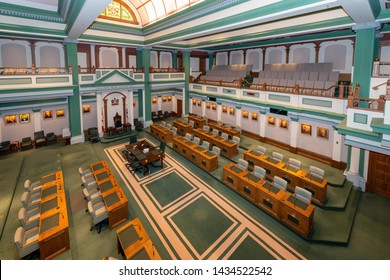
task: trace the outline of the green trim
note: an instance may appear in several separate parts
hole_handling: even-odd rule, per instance
[[[85,0],[80,0],[76,1],[72,1],[70,2],[70,6],[67,13],[67,17],[65,18],[66,28],[66,34],[68,34],[70,30],[72,30],[73,25],[77,22],[77,18],[79,15],[81,11],[83,6],[84,6]]]
[[[236,90],[229,89],[223,88],[223,90],[222,90],[224,94],[231,94],[235,95],[236,94]]]
[[[0,90],[0,95],[3,94],[18,94],[22,93],[39,92],[47,92],[62,91],[66,90],[73,91],[76,87],[77,89],[77,85],[73,85],[75,86],[57,87],[40,87],[30,88],[16,89],[12,89]]]
[[[363,176],[364,174],[365,156],[365,151],[364,149],[360,149],[359,162],[359,172],[360,176]]]
[[[46,10],[33,8],[25,6],[16,5],[4,3],[0,3],[0,15],[9,16],[20,18],[30,19],[34,20],[38,20],[54,22],[59,22],[63,23],[63,20],[58,12],[54,12]]]
[[[125,26],[123,25],[116,24],[104,22],[94,22],[89,28],[89,29],[94,30],[99,30],[107,32],[122,34],[125,34],[139,36],[145,36],[143,32],[140,28],[132,27],[128,25]]]
[[[28,84],[32,84],[32,78],[6,78],[4,79],[0,79],[0,85],[15,85]]]
[[[0,24],[0,29],[3,30],[12,30],[12,36],[15,37],[13,33],[21,33],[28,34],[30,35],[25,35],[25,37],[31,38],[32,34],[34,37],[39,36],[50,35],[60,37],[66,37],[65,31],[61,30],[56,30],[52,29],[29,26],[25,26],[10,24]],[[53,38],[51,37],[46,37],[49,38]]]
[[[35,100],[19,102],[14,102],[0,103],[0,108],[5,109],[9,107],[23,106],[27,107],[31,106],[35,106],[44,104],[57,103],[67,103],[67,98],[57,98],[53,99]]]
[[[351,160],[352,146],[348,145],[350,146],[347,146],[348,150],[347,151],[347,162],[346,171],[349,171],[350,167]]]
[[[332,101],[321,100],[309,98],[302,98],[302,104],[309,105],[311,105],[321,107],[328,108],[332,108]]]
[[[368,116],[365,114],[358,113],[354,113],[354,122],[356,123],[363,124],[367,124],[368,122]]]
[[[66,76],[64,77],[38,77],[37,76],[36,81],[38,84],[41,83],[43,84],[44,82],[45,84],[52,83],[65,83],[71,81],[68,79],[70,78]]]
[[[271,94],[269,94],[268,97],[269,100],[273,100],[278,101],[290,103],[290,96]]]
[[[362,139],[362,141],[367,140],[378,142],[380,142],[382,138],[380,134],[359,129],[350,128],[346,126],[346,119],[345,119],[335,128],[337,129],[339,134],[342,134],[351,136]]]
[[[85,41],[104,42],[112,43],[114,42],[115,44],[134,45],[144,45],[145,43],[142,39],[142,41],[139,40],[123,39],[118,33],[118,37],[98,36],[92,35],[88,35],[82,34],[81,36],[80,34],[79,41],[87,40]],[[137,64],[137,68],[139,68],[138,66]]]
[[[112,72],[105,75],[94,83],[93,85],[97,86],[106,85],[111,85],[109,84],[115,85],[119,85],[117,84],[123,85],[132,84],[136,84],[135,80],[131,79],[129,76],[125,75],[122,71],[116,70],[112,71]],[[118,75],[127,80],[129,82],[123,82],[107,83],[103,83],[106,81],[116,75]]]
[[[384,124],[384,118],[372,118],[371,123],[372,124],[370,124],[374,132],[387,135],[390,135],[390,125],[386,124]]]

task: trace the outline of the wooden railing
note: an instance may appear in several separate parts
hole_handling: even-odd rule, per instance
[[[165,68],[158,68],[150,67],[149,69],[150,73],[170,73],[185,72],[183,68],[177,68],[179,69],[169,67]]]
[[[46,75],[65,74],[71,74],[72,72],[72,66],[66,67],[35,67],[34,65],[31,67],[0,67],[0,74],[3,75]]]
[[[364,98],[360,97],[360,86],[361,85],[357,84],[353,91],[348,95],[348,108],[359,108],[371,110],[379,111],[383,112],[385,107],[386,97],[385,95],[380,95],[379,98]]]

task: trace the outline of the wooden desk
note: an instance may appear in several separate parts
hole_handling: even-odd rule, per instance
[[[271,180],[274,176],[278,176],[284,179],[287,183],[288,188],[291,192],[295,192],[295,187],[298,186],[302,187],[306,189],[312,193],[312,202],[322,207],[326,201],[327,197],[327,180],[318,181],[308,175],[308,173],[300,169],[295,169],[282,162],[277,163],[273,162],[271,158],[267,156],[259,154],[258,152],[250,150],[244,151],[244,159],[248,161],[249,169],[253,170],[255,164],[267,170],[267,175]]]
[[[206,119],[196,115],[191,114],[188,116],[188,120],[190,120],[194,121],[194,129],[197,128],[203,128],[203,127],[206,123]]]
[[[185,157],[189,160],[194,163],[199,167],[208,172],[210,172],[216,169],[218,164],[218,156],[210,151],[203,148],[199,146],[195,143],[184,137],[180,136],[173,137],[173,149],[177,152]]]
[[[136,218],[120,228],[116,231],[117,237],[117,247],[118,253],[124,253],[126,260],[135,259],[141,260],[150,259],[162,259],[158,253],[155,249],[153,244],[139,219],[140,218]]]
[[[224,166],[223,169],[223,182],[230,187],[237,191],[239,191],[241,187],[241,177],[244,176],[249,173],[248,171],[240,167],[236,164],[232,163],[229,164]]]
[[[312,229],[314,221],[314,207],[310,204],[306,205],[298,200],[290,194],[286,193],[281,202],[281,212],[280,217],[281,221],[298,233],[305,237],[308,237]]]
[[[185,133],[192,133],[192,128],[191,124],[181,121],[177,120],[173,122],[173,126],[176,127],[177,127],[177,133],[184,136],[187,134]]]
[[[91,168],[106,207],[108,212],[109,220],[109,228],[111,229],[124,221],[128,220],[128,200],[120,186],[117,181],[106,161],[102,160],[93,164],[91,164]]]
[[[41,210],[39,226],[39,234],[38,239],[40,250],[40,255],[41,259],[51,259],[69,249],[70,248],[68,226],[69,228],[65,193],[62,174],[62,170],[43,177],[41,182],[47,182],[42,186],[41,193],[42,198],[41,203]]]
[[[237,129],[229,125],[218,123],[209,123],[209,126],[211,129],[215,129],[219,130],[220,133],[224,132],[228,134],[230,139],[231,138],[234,136],[240,137],[240,130]]]
[[[129,145],[125,145],[125,148],[140,162],[143,167],[143,174],[145,175],[148,171],[149,169],[147,165],[152,164],[157,161],[160,161],[160,166],[163,170],[164,164],[163,166],[163,162],[165,155],[164,151],[160,150],[159,147],[155,146],[151,146],[148,142],[144,141],[140,141],[135,144]],[[150,150],[146,153],[143,152],[144,149],[148,149]]]
[[[221,155],[226,156],[224,157],[230,158],[234,157],[238,152],[237,147],[238,149],[238,144],[229,139],[223,138],[221,136],[213,134],[211,131],[207,132],[199,128],[195,129],[194,130],[194,136],[199,137],[201,141],[201,142],[206,141],[210,143],[210,147],[215,146],[219,147],[221,151]]]
[[[169,130],[169,129],[158,124],[150,124],[151,134],[155,136],[158,139],[164,142],[164,143],[168,143],[172,142],[173,135],[173,131]]]

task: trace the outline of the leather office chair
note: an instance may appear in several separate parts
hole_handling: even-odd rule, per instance
[[[201,147],[208,150],[210,149],[210,143],[207,141],[203,141]]]
[[[233,142],[237,143],[237,146],[241,145],[240,144],[240,139],[241,141],[240,137],[236,136],[233,136],[232,139]]]
[[[324,170],[314,166],[310,166],[309,168],[310,172],[309,174],[310,178],[315,179],[319,180],[317,181],[322,181],[324,177],[325,173],[325,171]]]
[[[222,138],[227,139],[228,139],[228,134],[224,132],[222,132],[221,135]]]
[[[212,152],[218,156],[218,160],[220,156],[220,148],[216,146],[213,146],[212,148]]]
[[[100,235],[102,224],[103,223],[108,220],[108,212],[103,202],[100,202],[94,203],[90,201],[88,203],[88,211],[92,217],[93,225],[90,229],[91,232],[94,228],[98,229],[98,232]]]
[[[204,125],[202,129],[204,131],[209,132],[210,131],[210,127],[208,125]]]
[[[134,124],[135,128],[137,131],[141,131],[143,130],[143,126],[142,122],[137,119],[139,118],[135,118],[134,120]]]
[[[172,127],[173,136],[176,136],[177,134],[177,127]]]
[[[134,157],[132,157],[129,151],[125,150],[124,152],[127,162],[125,165],[132,174],[134,174],[138,171],[140,171],[144,168],[143,167],[141,163],[141,162]]]
[[[45,145],[47,144],[47,140],[44,134],[44,131],[42,130],[40,131],[34,132],[34,136],[35,148],[36,148],[40,145]]]
[[[90,202],[91,201],[100,201],[102,200],[101,193],[97,187],[96,185],[96,188],[92,187],[88,188],[89,187],[84,187],[83,189],[83,193],[85,197],[86,200]]]
[[[191,140],[192,139],[192,135],[190,133],[186,133],[185,136],[187,139]]]
[[[41,181],[39,181],[32,183],[31,182],[29,179],[27,179],[24,184],[25,190],[31,193],[36,193],[41,191],[42,185]]]
[[[312,193],[301,187],[297,186],[295,188],[294,196],[298,199],[305,203],[309,204],[311,203]]]
[[[83,176],[87,179],[92,178],[94,178],[93,174],[91,169],[87,168],[88,169],[84,169],[81,167],[80,166],[78,170],[81,177]]]
[[[27,211],[29,211],[35,208],[40,206],[41,197],[41,193],[39,192],[33,195],[31,195],[31,193],[27,191],[23,193],[21,199],[22,204]]]
[[[278,176],[274,176],[273,181],[273,185],[279,189],[282,190],[286,190],[287,188],[287,181],[286,181],[280,177]]]
[[[9,141],[4,141],[0,143],[0,152],[11,152],[11,142]]]
[[[246,170],[248,169],[248,161],[245,160],[241,158],[239,159],[238,160],[238,166]]]
[[[161,120],[164,118],[164,112],[163,114],[162,110],[158,110],[157,113],[158,119]]]
[[[35,208],[30,211],[28,211],[23,207],[19,210],[18,214],[18,218],[22,226],[25,230],[28,230],[34,227],[35,227],[39,226],[40,216],[40,209],[39,207]]]
[[[198,146],[200,143],[200,138],[195,136],[193,140],[193,142],[197,144]]]
[[[159,147],[160,151],[165,152],[166,143],[165,143],[162,141],[160,141],[160,143]]]
[[[53,143],[57,141],[57,137],[54,132],[50,132],[46,134],[47,143]]]
[[[191,125],[191,129],[193,129],[195,124],[194,125],[194,121],[193,120],[189,120],[189,122],[187,122]]]
[[[161,121],[161,126],[166,127],[166,122],[165,121]]]
[[[157,112],[153,111],[151,112],[152,120],[153,121],[157,121],[159,118],[157,114]]]
[[[265,156],[267,149],[266,148],[262,146],[258,146],[257,148],[257,152],[261,154],[264,154]]]
[[[32,137],[24,137],[20,143],[20,147],[22,151],[25,150],[33,148],[33,142],[31,138]]]
[[[281,154],[277,152],[272,152],[271,158],[277,161],[278,162],[284,161],[283,160],[284,156]]]
[[[213,134],[218,135],[219,135],[219,130],[215,129],[213,129],[212,132]]]
[[[22,227],[18,227],[15,233],[14,237],[14,241],[18,249],[19,257],[23,258],[38,250],[39,250],[38,235],[39,237],[39,228],[37,227],[31,228],[30,230],[26,230]]]
[[[91,127],[93,128],[88,128],[88,140],[92,143],[94,143],[100,141],[98,130],[96,127]]]
[[[301,169],[301,165],[302,165],[301,161],[297,160],[293,158],[289,158],[288,162],[288,166],[293,168],[294,169],[298,170]]]
[[[167,123],[166,126],[169,130],[172,130],[172,125],[169,123]]]
[[[264,179],[265,179],[266,174],[266,170],[263,168],[258,166],[254,166],[254,175],[259,178]]]

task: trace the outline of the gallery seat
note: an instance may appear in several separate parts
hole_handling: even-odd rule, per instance
[[[9,141],[4,141],[0,143],[0,153],[5,152],[11,152],[11,142]]]
[[[38,250],[39,250],[38,235],[39,237],[39,228],[37,227],[32,228],[28,230],[26,230],[22,227],[18,227],[15,233],[14,237],[14,241],[18,249],[19,256],[22,258]]]
[[[47,143],[55,143],[57,141],[57,137],[54,132],[50,132],[46,134]]]
[[[34,131],[34,136],[35,148],[36,148],[41,145],[45,145],[47,144],[47,140],[46,138],[43,130],[35,132]]]
[[[20,143],[20,147],[22,151],[25,150],[27,150],[33,148],[33,142],[31,138],[32,137],[24,137]]]

